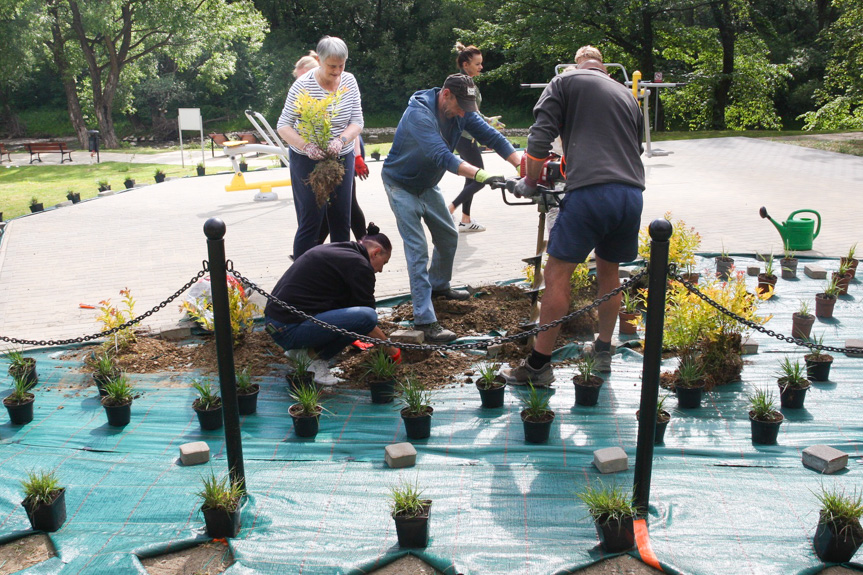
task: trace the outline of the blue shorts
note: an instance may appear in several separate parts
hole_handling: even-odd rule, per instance
[[[560,212],[549,236],[547,251],[553,257],[571,263],[583,263],[594,248],[598,258],[614,263],[632,262],[637,258],[638,240],[643,204],[642,190],[634,186],[618,183],[607,183],[586,186],[567,192],[560,204]]]

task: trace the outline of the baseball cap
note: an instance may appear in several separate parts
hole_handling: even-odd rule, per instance
[[[477,112],[478,110],[476,103],[476,87],[472,79],[468,76],[464,74],[454,74],[447,77],[442,88],[449,89],[456,98],[459,106],[466,112]]]

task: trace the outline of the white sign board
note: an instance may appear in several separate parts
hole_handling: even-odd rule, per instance
[[[178,108],[178,122],[180,130],[195,130],[197,131],[202,130],[202,120],[199,108]]]

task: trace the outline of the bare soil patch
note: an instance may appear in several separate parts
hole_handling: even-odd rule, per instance
[[[211,541],[206,543],[180,551],[152,558],[142,559],[141,562],[150,575],[185,575],[189,574],[202,575],[215,575],[221,573],[234,562],[227,543],[219,541]]]
[[[34,534],[0,546],[0,575],[9,575],[46,560],[55,555],[54,549],[49,537],[43,534]]]

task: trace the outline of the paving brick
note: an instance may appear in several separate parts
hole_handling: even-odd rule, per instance
[[[628,269],[620,268],[619,271],[619,278],[623,279],[627,279],[631,277],[632,276],[632,272]]]
[[[827,445],[814,445],[803,450],[802,457],[802,462],[804,466],[824,474],[833,474],[843,469],[847,466],[848,454]]]
[[[628,457],[625,451],[619,447],[610,447],[594,451],[594,464],[601,473],[605,474],[628,470]]]
[[[385,460],[387,465],[391,468],[402,468],[415,466],[416,461],[417,451],[411,443],[407,442],[392,444],[385,446]]]
[[[490,358],[496,358],[501,352],[503,347],[502,343],[488,346],[487,351],[487,356]]]
[[[208,443],[201,441],[183,444],[179,448],[181,461],[184,466],[191,466],[205,463],[209,461],[210,455],[210,451]]]
[[[417,330],[397,330],[390,334],[389,338],[395,342],[421,344],[424,342],[424,332]]]
[[[854,352],[850,351],[846,353],[846,357],[863,357],[863,340],[857,339],[846,339],[844,347],[850,350],[855,350]]]
[[[753,355],[757,353],[759,345],[757,341],[750,337],[747,337],[741,344],[742,351],[742,355]]]
[[[155,330],[161,339],[170,340],[180,340],[191,336],[191,325],[180,323],[173,323],[169,324],[166,324],[160,327]]]
[[[822,267],[818,265],[814,264],[806,264],[804,267],[804,272],[807,277],[814,279],[826,279],[827,275],[827,271]]]
[[[746,268],[748,277],[749,276],[757,276],[761,273],[761,269],[760,266],[756,265],[751,265]]]

